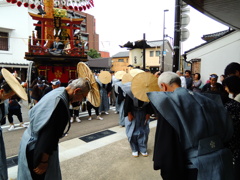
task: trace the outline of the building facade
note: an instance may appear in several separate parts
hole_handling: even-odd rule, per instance
[[[4,0],[0,0],[0,17],[2,17],[0,21],[0,63],[1,67],[7,68],[11,72],[17,71],[18,74],[21,79],[24,80],[26,79],[26,74],[29,62],[24,59],[25,54],[28,50],[28,42],[29,36],[31,36],[34,29],[33,26],[34,21],[31,18],[28,13],[30,10],[33,14],[38,12],[34,12],[34,10],[16,6],[16,4],[8,3]]]
[[[72,15],[73,18],[82,18],[84,19],[82,23],[80,25],[80,30],[78,33],[79,36],[81,40],[85,42],[85,50],[87,51],[91,49],[94,49],[98,51],[99,53],[99,36],[96,32],[96,19],[92,15],[82,12],[76,11],[73,13],[72,11],[68,11],[68,14]]]
[[[130,50],[129,51],[121,52],[118,53],[113,56],[112,57],[112,66],[111,70],[117,72],[115,71],[120,71],[120,70],[128,72],[129,71],[131,67],[128,66],[136,67],[142,69],[144,65],[143,60],[144,60],[143,55],[143,51],[145,50],[138,45],[138,47],[133,47],[131,43],[129,45],[129,42],[127,46],[123,46],[121,47],[126,47]],[[158,40],[154,41],[146,41],[145,56],[145,69],[149,69],[151,72],[155,72],[161,70],[161,66],[163,58],[162,57],[162,51],[163,41],[161,40]],[[165,40],[165,45],[164,43],[165,48],[164,59],[164,71],[172,71],[173,58],[173,51],[172,47],[169,42],[169,41]]]
[[[160,71],[163,58],[162,57],[162,51],[163,41],[161,40],[157,40],[155,41],[147,41],[146,44],[148,45],[146,49],[145,47],[145,68],[150,70],[152,72]],[[164,71],[172,71],[172,65],[173,61],[172,59],[173,55],[173,51],[172,47],[169,42],[170,41],[165,40],[164,49],[165,49],[164,58]],[[135,49],[130,50],[130,56],[129,54],[130,64],[131,64],[135,67],[137,66],[141,68],[143,68],[143,49],[137,48],[133,48]]]
[[[112,56],[112,64],[111,71],[117,72],[118,71],[123,71],[127,72],[129,71],[129,67],[127,66],[131,65],[129,63],[129,51],[123,51],[125,52],[120,52]]]
[[[214,73],[218,75],[219,76],[223,74],[224,74],[224,70],[227,65],[232,62],[236,62],[240,63],[240,55],[239,51],[240,43],[240,31],[235,30],[237,31],[232,31],[227,33],[224,35],[209,42],[207,42],[195,48],[189,50],[185,52],[185,55],[186,61],[192,64],[192,66],[191,70],[195,73],[197,72],[201,74],[201,78],[204,83],[209,79],[209,75]]]

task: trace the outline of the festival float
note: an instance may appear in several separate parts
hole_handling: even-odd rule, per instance
[[[31,81],[31,74],[33,66],[37,71],[37,75],[41,75],[45,76],[48,82],[54,79],[60,79],[62,84],[66,84],[70,79],[74,79],[78,76],[76,71],[78,62],[87,62],[87,55],[84,50],[84,46],[83,42],[81,47],[74,47],[74,41],[78,38],[73,34],[76,30],[80,31],[80,25],[84,19],[82,18],[69,18],[67,13],[72,11],[77,12],[84,11],[93,7],[94,7],[93,0],[23,0],[19,1],[15,0],[7,0],[7,2],[15,4],[20,7],[21,6],[28,8],[35,9],[33,8],[41,9],[43,13],[38,14],[34,14],[29,12],[29,14],[36,23],[34,23],[35,29],[38,32],[32,34],[29,38],[28,45],[28,52],[25,53],[25,59],[32,62],[29,63],[28,77],[28,81]],[[60,53],[55,54],[49,51],[54,41],[56,36],[59,36],[63,45],[68,41],[70,45],[68,49],[62,49]]]

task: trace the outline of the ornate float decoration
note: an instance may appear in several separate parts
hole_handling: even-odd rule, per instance
[[[94,7],[94,3],[93,0],[55,0],[53,1],[54,7],[55,7],[68,10],[83,11],[84,11],[93,7]],[[46,3],[45,0],[5,0],[9,3],[15,4],[19,7],[23,6],[27,8],[35,9],[35,8],[39,9],[43,8],[43,7],[45,4]]]

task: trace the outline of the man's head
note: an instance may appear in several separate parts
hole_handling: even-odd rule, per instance
[[[213,86],[215,86],[217,82],[218,78],[219,77],[215,74],[211,74],[209,80],[210,80],[210,84]]]
[[[55,36],[55,41],[58,42],[61,40],[60,37],[61,36]]]
[[[39,89],[44,89],[45,85],[45,80],[38,80],[37,85]]]
[[[66,88],[68,95],[69,93],[69,98],[71,103],[73,102],[82,101],[83,98],[85,98],[90,90],[91,86],[90,87],[90,82],[84,78],[80,78],[76,79],[70,82],[68,86]]]
[[[158,79],[158,84],[160,88],[160,91],[167,91],[171,92],[175,90],[176,88],[181,87],[181,81],[178,75],[175,73],[168,71],[170,72],[165,72],[160,75]]]
[[[191,71],[189,70],[185,70],[185,76],[187,77],[191,77]]]
[[[175,72],[177,73],[176,74],[180,76],[183,76],[183,72],[179,70]]]
[[[52,89],[56,89],[56,88],[60,87],[61,83],[62,82],[58,79],[54,79],[51,81],[52,87]]]
[[[78,39],[76,39],[75,42],[76,44],[80,44],[80,40]]]
[[[7,83],[5,80],[1,85],[0,88],[0,99],[3,100],[9,99],[11,96],[15,95],[15,93]]]
[[[225,69],[224,72],[224,73],[226,77],[234,75],[240,77],[240,64],[236,62],[231,62],[233,63],[228,64]]]

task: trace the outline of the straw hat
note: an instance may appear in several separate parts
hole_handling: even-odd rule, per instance
[[[120,79],[120,81],[125,73],[126,75],[126,72],[124,71],[117,71],[115,74],[115,78],[118,79]]]
[[[142,69],[131,69],[133,70],[129,70],[131,71],[129,72],[132,77],[133,77],[138,74],[145,71],[141,70]]]
[[[85,78],[88,80],[89,80],[91,88],[87,96],[88,101],[94,106],[97,107],[101,106],[100,105],[101,100],[100,99],[100,95],[98,85],[93,75],[93,74],[89,68],[85,63],[79,62],[77,66],[77,69],[78,77]]]
[[[101,83],[106,84],[110,83],[111,82],[111,78],[112,78],[110,73],[107,71],[101,71],[98,77],[98,79],[99,79]]]
[[[124,84],[128,82],[131,82],[133,78],[130,74],[131,73],[125,73],[127,74],[123,75],[122,80],[123,85]]]
[[[28,99],[27,95],[25,91],[19,82],[9,71],[4,68],[2,68],[1,72],[4,78],[7,83],[11,88],[20,98],[24,100],[28,100]]]
[[[160,90],[158,84],[158,79],[154,75],[150,73],[143,72],[138,74],[132,79],[132,81],[131,90],[134,96],[138,99],[145,102],[149,102],[148,95],[147,97],[147,92],[158,91]]]

